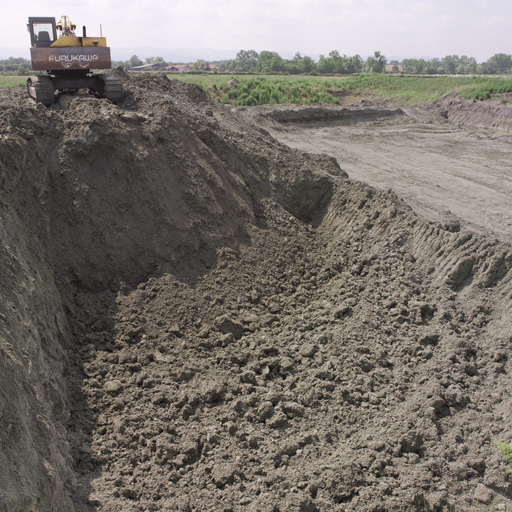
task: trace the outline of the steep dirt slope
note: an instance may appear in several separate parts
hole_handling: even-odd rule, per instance
[[[437,107],[441,108],[448,119],[453,122],[467,125],[498,129],[509,132],[512,130],[512,106],[510,102],[504,103],[499,98],[510,99],[510,94],[497,95],[493,101],[480,101],[476,102],[459,98],[455,94],[451,94],[434,103]]]
[[[50,504],[57,510],[71,509],[70,493],[73,487],[73,466],[67,441],[66,429],[69,413],[66,386],[63,376],[67,361],[67,351],[72,347],[65,310],[55,283],[49,243],[50,219],[48,215],[48,171],[54,161],[52,147],[56,132],[51,121],[54,117],[30,106],[16,102],[9,105],[1,104],[0,145],[0,446],[0,511],[34,510],[36,505],[49,510]]]
[[[1,233],[1,319],[0,510],[113,511],[218,511],[443,510],[489,510],[492,500],[510,508],[511,482],[494,440],[510,441],[512,327],[507,311],[512,295],[510,245],[421,220],[398,198],[349,180],[333,158],[294,151],[211,100],[196,87],[153,77],[125,78],[126,100],[118,107],[90,96],[62,97],[52,110],[42,109],[16,94],[2,104]]]
[[[266,227],[250,229],[251,244],[219,251],[218,267],[192,286],[168,274],[141,283],[136,289],[118,294],[81,295],[84,311],[105,311],[114,328],[84,338],[86,356],[84,394],[94,416],[89,435],[92,457],[84,457],[81,468],[90,487],[89,502],[102,510],[425,510],[455,506],[457,510],[488,510],[493,497],[504,503],[511,490],[503,462],[492,441],[511,437],[507,414],[511,405],[508,351],[512,326],[505,312],[511,291],[509,279],[497,286],[511,264],[508,248],[418,223],[406,206],[360,186],[346,183],[335,195],[323,222],[317,229],[303,225],[275,204],[265,207]]]
[[[129,286],[166,269],[194,280],[215,262],[217,247],[236,246],[247,240],[247,226],[257,221],[261,197],[273,197],[300,218],[308,218],[332,192],[331,174],[343,175],[335,161],[326,157],[319,161],[276,144],[270,137],[232,120],[230,114],[210,103],[198,88],[160,79],[142,79],[127,85],[127,99],[122,109],[90,96],[64,97],[51,111],[32,104],[21,90],[5,99],[1,106],[1,182],[2,340],[2,406],[0,435],[2,439],[2,469],[0,473],[0,504],[7,510],[32,510],[33,502],[41,510],[70,510],[69,496],[76,493],[65,430],[69,425],[70,397],[63,380],[68,352],[75,353],[75,339],[69,336],[69,314],[76,289],[99,290]],[[73,394],[80,393],[74,378],[75,368],[68,366],[68,383]],[[75,450],[75,438],[68,438]]]

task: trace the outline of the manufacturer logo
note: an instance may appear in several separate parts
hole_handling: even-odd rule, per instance
[[[65,63],[82,62],[91,62],[99,60],[99,55],[85,55],[49,55],[49,62],[61,62]]]

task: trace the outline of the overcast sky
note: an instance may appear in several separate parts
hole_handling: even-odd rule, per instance
[[[378,49],[387,56],[412,57],[443,57],[449,54],[474,56],[480,63],[496,53],[512,53],[512,0],[238,0],[87,0],[60,2],[45,0],[22,0],[17,7],[12,1],[0,0],[0,15],[3,22],[0,46],[29,46],[29,37],[25,27],[28,16],[56,16],[67,14],[80,29],[85,23],[89,35],[99,35],[100,22],[109,45],[113,48],[144,46],[173,49],[190,48],[232,49],[236,53],[239,49],[270,50],[281,52],[300,52],[306,55],[327,54],[335,48],[343,54],[368,56]]]

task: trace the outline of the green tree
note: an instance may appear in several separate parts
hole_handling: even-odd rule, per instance
[[[299,74],[304,73],[303,58],[300,52],[296,52],[292,60],[285,61],[285,69],[287,73],[294,74]]]
[[[193,68],[194,70],[203,71],[210,71],[211,68],[210,67],[209,63],[203,59],[199,59],[193,64]]]
[[[414,73],[415,67],[415,59],[403,59],[402,64],[402,66],[404,73],[410,74]]]
[[[158,56],[156,57],[150,57],[146,58],[146,64],[153,64],[155,67],[155,69],[160,69],[160,70],[167,66],[167,62],[163,59],[163,57]]]
[[[367,58],[367,64],[369,71],[376,73],[382,73],[385,71],[385,67],[387,63],[386,56],[382,55],[380,51],[375,51],[373,56]]]
[[[344,67],[344,60],[342,56],[340,54],[338,50],[332,50],[329,54],[329,58],[332,62],[332,72],[338,74],[339,74],[343,73]]]
[[[285,62],[276,52],[266,51],[262,51],[258,56],[256,69],[260,72],[264,73],[277,72],[284,71],[285,67]]]
[[[237,66],[236,60],[232,59],[230,60],[223,61],[219,63],[219,71],[235,71],[236,69],[236,64]]]
[[[257,52],[253,50],[240,50],[237,54],[235,59],[238,71],[255,71],[258,63],[258,58],[259,56]]]
[[[418,74],[422,74],[425,72],[426,66],[426,61],[423,59],[418,59],[416,60],[415,69],[415,73]]]
[[[453,74],[456,72],[458,64],[459,64],[459,56],[455,55],[451,55],[449,56],[445,56],[442,60],[441,62],[444,73],[449,74]]]
[[[17,71],[17,75],[20,76],[24,76],[30,74],[29,71],[28,67],[27,67],[22,64],[20,64]]]
[[[469,57],[464,55],[459,58],[457,67],[456,72],[460,74],[465,74],[472,73],[476,72],[477,66],[476,60],[472,57]]]
[[[477,72],[478,65],[476,60],[474,57],[470,57],[468,60],[468,65],[467,63],[468,68],[468,72],[474,74]]]
[[[151,56],[152,57],[147,57],[145,61],[146,64],[162,64],[166,61],[164,61],[163,57],[157,56],[159,57],[155,57]]]
[[[492,56],[487,62],[489,69],[494,73],[506,73],[512,70],[512,55],[504,54],[505,53],[500,53]]]
[[[426,68],[425,70],[427,74],[438,74],[443,70],[441,61],[438,58],[434,58],[427,62]]]
[[[142,60],[136,55],[133,55],[129,60],[129,65],[130,67],[134,67],[139,66],[143,64]]]
[[[363,68],[363,60],[360,55],[357,54],[353,56],[348,58],[348,72],[351,73],[361,73]]]
[[[332,59],[331,58],[327,58],[323,55],[320,55],[320,57],[316,67],[319,74],[325,74],[334,73],[334,63]]]
[[[315,64],[312,58],[308,56],[304,56],[301,61],[302,69],[303,73],[309,73],[315,70]]]

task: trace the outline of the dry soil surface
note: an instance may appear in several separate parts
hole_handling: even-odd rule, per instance
[[[126,99],[118,106],[90,95],[62,96],[50,110],[35,105],[20,92],[3,96],[0,106],[0,512],[155,512],[159,511],[286,512],[455,510],[485,512],[512,507],[512,483],[505,460],[493,442],[512,440],[512,319],[512,251],[508,238],[485,237],[442,217],[428,218],[436,206],[425,201],[421,218],[398,196],[349,179],[343,169],[353,172],[355,160],[377,168],[381,152],[393,152],[405,173],[414,158],[426,164],[428,153],[460,170],[467,165],[478,174],[477,155],[455,159],[453,139],[459,134],[477,147],[475,136],[441,120],[437,129],[393,106],[385,109],[366,104],[348,110],[319,107],[307,117],[321,130],[334,122],[349,144],[343,157],[313,155],[277,142],[268,130],[289,141],[295,130],[306,144],[304,128],[281,129],[297,114],[289,107],[286,121],[252,109],[252,119],[212,102],[199,88],[160,77],[124,77]],[[488,132],[479,142],[506,172],[506,139]],[[366,132],[367,146],[356,141]]]
[[[414,211],[426,219],[444,222],[457,222],[473,230],[508,240],[512,240],[512,106],[490,105],[488,112],[481,103],[465,102],[451,98],[432,106],[418,107],[399,107],[365,101],[347,108],[331,107],[320,108],[283,106],[268,106],[249,109],[237,109],[241,114],[260,121],[278,140],[300,150],[333,156],[351,178],[365,182],[382,190],[392,190],[411,205]],[[325,112],[332,115],[326,118]]]

